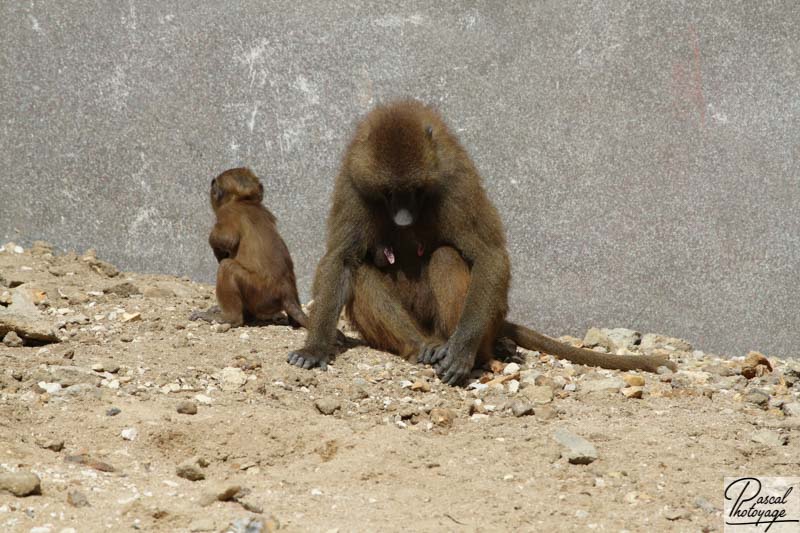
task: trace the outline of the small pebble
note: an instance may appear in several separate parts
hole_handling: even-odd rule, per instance
[[[783,404],[782,409],[785,415],[787,416],[800,417],[800,400],[795,402],[788,402]]]
[[[709,514],[716,513],[717,509],[714,505],[702,496],[697,496],[694,501],[694,505],[698,508]]]
[[[557,413],[555,409],[550,405],[537,406],[535,410],[535,415],[537,419],[541,421],[545,421],[553,419],[557,417]]]
[[[639,386],[631,386],[620,389],[621,394],[627,398],[632,399],[641,399],[643,396],[643,387]]]
[[[225,391],[235,391],[242,387],[247,381],[247,376],[244,371],[239,368],[233,367],[225,367],[220,373],[221,389]]]
[[[314,404],[316,408],[321,414],[328,415],[332,415],[333,413],[341,408],[340,402],[333,398],[321,398],[316,400]]]
[[[678,509],[668,509],[664,514],[665,518],[670,521],[674,521],[684,519],[689,519],[690,515],[689,511],[685,509],[680,508]]]
[[[198,412],[197,404],[189,400],[185,400],[180,402],[179,402],[176,409],[178,413],[182,414],[193,415]]]
[[[503,374],[506,375],[512,375],[520,371],[520,365],[516,363],[512,362],[507,364],[503,370]]]
[[[176,476],[192,481],[197,481],[205,479],[205,473],[201,470],[201,466],[207,465],[208,463],[201,459],[194,457],[179,464],[176,468]]]
[[[84,507],[91,506],[85,494],[77,490],[70,490],[67,494],[67,501],[71,506],[76,507]]]
[[[131,441],[135,440],[138,435],[138,430],[135,428],[126,428],[121,431],[121,437],[126,440]]]
[[[219,323],[217,324],[213,324],[210,329],[214,332],[219,333],[224,333],[230,330],[232,326],[228,323]]]
[[[19,337],[17,333],[13,331],[7,332],[2,341],[5,346],[12,348],[23,347],[23,340]]]
[[[429,383],[424,380],[417,380],[410,387],[412,391],[426,392],[430,392],[431,388]]]
[[[435,408],[430,411],[430,418],[432,423],[438,426],[447,428],[452,426],[456,416],[452,410],[444,408]]]
[[[574,464],[590,464],[598,458],[597,452],[594,446],[587,440],[563,428],[559,428],[554,431],[553,436],[558,442],[567,448],[567,451],[563,452],[562,456],[566,457],[569,463]]]
[[[529,386],[523,389],[521,393],[524,396],[534,405],[542,405],[547,404],[553,401],[553,391],[551,387],[546,385],[536,385],[532,386]]]
[[[40,447],[46,449],[56,452],[62,451],[64,447],[64,439],[45,439],[37,442]]]
[[[766,429],[755,431],[751,436],[751,440],[756,443],[772,447],[776,447],[785,446],[789,440],[787,435],[778,433],[774,431]]]
[[[516,417],[521,417],[534,414],[534,409],[533,405],[527,402],[520,400],[515,400],[511,405],[512,414]]]
[[[645,385],[645,381],[644,377],[640,375],[630,374],[626,374],[622,376],[623,381],[629,386],[634,387],[642,387]]]
[[[110,416],[112,417],[117,415],[121,413],[121,409],[116,407],[111,407],[105,412],[106,416]]]
[[[35,474],[31,472],[4,472],[0,473],[0,492],[6,491],[18,497],[22,497],[41,493],[40,478]]]
[[[769,394],[762,390],[758,389],[753,389],[746,393],[744,397],[744,401],[748,403],[754,404],[765,409],[768,404],[769,400]]]

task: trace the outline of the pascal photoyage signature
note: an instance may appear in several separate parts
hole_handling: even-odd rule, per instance
[[[798,523],[800,519],[787,517],[786,508],[789,496],[792,492],[794,487],[789,487],[782,496],[774,495],[761,495],[762,483],[756,478],[749,477],[736,479],[726,487],[724,494],[725,499],[734,501],[726,519],[726,525],[734,526],[739,525],[766,525],[765,531],[769,531],[772,525],[778,523]]]

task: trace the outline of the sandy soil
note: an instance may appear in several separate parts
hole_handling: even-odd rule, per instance
[[[722,531],[723,475],[797,475],[800,460],[799,365],[770,358],[772,372],[762,359],[723,359],[662,338],[656,348],[668,351],[681,370],[674,374],[642,374],[644,390],[630,389],[639,377],[577,366],[518,349],[511,366],[461,389],[442,385],[429,369],[407,363],[394,356],[358,345],[338,357],[327,372],[298,370],[284,362],[288,350],[302,346],[305,333],[285,325],[235,328],[188,321],[190,311],[214,304],[213,287],[171,277],[124,273],[90,255],[54,255],[46,245],[16,253],[13,245],[0,252],[0,324],[13,322],[25,345],[18,348],[15,334],[0,345],[0,472],[34,472],[40,479],[40,494],[17,496],[0,489],[0,530],[5,531],[327,531]],[[568,448],[553,437],[562,428],[591,442],[597,455],[577,453],[574,460],[591,464],[570,464]],[[34,339],[40,329],[51,330],[61,342],[46,343]]]

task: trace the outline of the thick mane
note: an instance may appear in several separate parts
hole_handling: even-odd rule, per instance
[[[419,119],[419,115],[411,110],[400,107],[379,115],[370,132],[368,142],[372,149],[372,156],[374,160],[383,162],[390,173],[394,176],[408,176],[418,169],[424,167],[425,149],[424,125]]]

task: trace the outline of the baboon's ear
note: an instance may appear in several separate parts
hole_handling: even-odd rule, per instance
[[[211,183],[211,194],[215,201],[215,202],[219,203],[222,199],[223,193],[222,189],[220,188],[216,178],[214,178]]]

